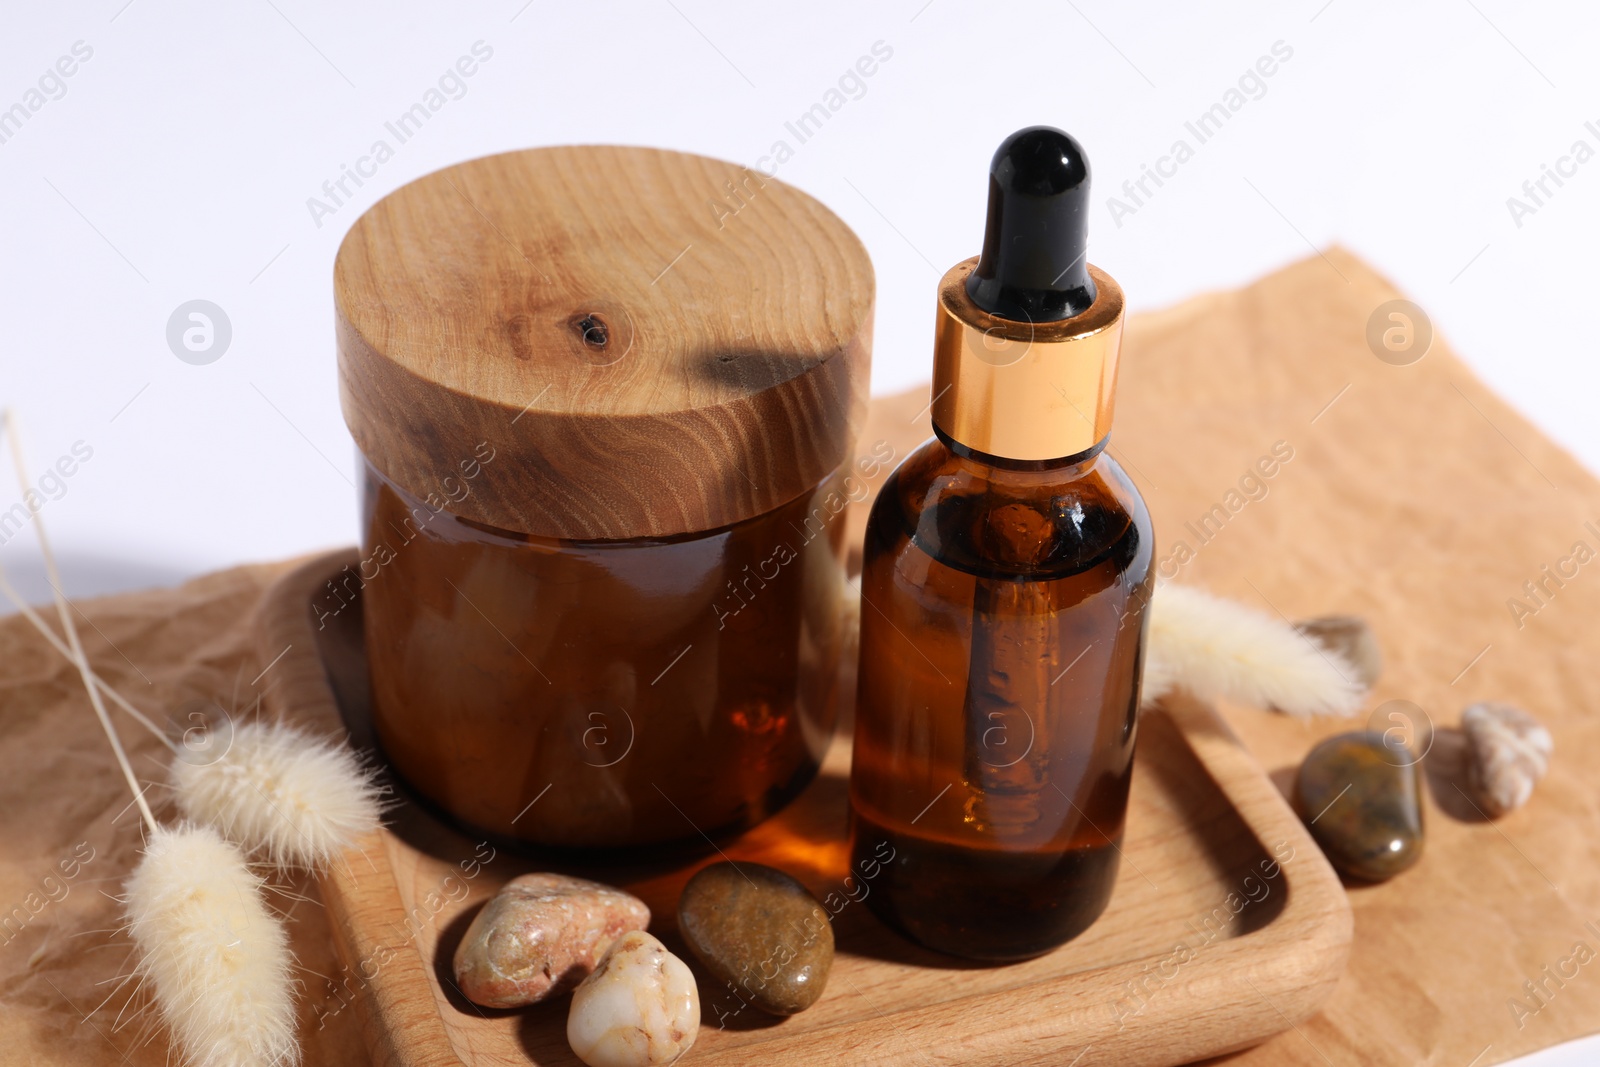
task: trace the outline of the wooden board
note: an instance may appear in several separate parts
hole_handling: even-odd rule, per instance
[[[599,865],[513,854],[457,832],[402,796],[383,829],[350,853],[320,883],[345,968],[332,982],[323,1010],[360,1012],[375,1061],[383,1065],[553,1065],[578,1063],[564,1040],[567,998],[522,1012],[481,1011],[462,999],[451,984],[449,958],[478,906],[514,875],[537,869],[562,870],[625,886],[650,904],[655,934],[688,959],[673,919],[678,892],[692,872],[723,854],[791,870],[833,911],[838,953],[823,1000],[803,1014],[780,1021],[743,1008],[699,971],[704,1022],[688,1062],[709,1064],[1033,1064],[1170,1065],[1249,1046],[1310,1017],[1338,984],[1351,943],[1352,915],[1339,882],[1265,773],[1211,709],[1181,700],[1143,716],[1120,879],[1106,914],[1079,939],[1039,959],[1002,967],[968,965],[915,948],[883,928],[846,890],[845,822],[849,745],[837,736],[818,779],[781,815],[734,840],[676,860]],[[358,746],[371,747],[359,610],[343,611],[317,631],[310,608],[311,595],[356,555],[350,550],[315,559],[280,580],[263,603],[257,630],[263,662],[279,658],[267,702],[278,714],[327,728],[345,726]]]

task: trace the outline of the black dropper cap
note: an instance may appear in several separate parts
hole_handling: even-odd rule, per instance
[[[968,294],[979,307],[1001,318],[1035,322],[1058,321],[1088,310],[1097,295],[1087,269],[1086,246],[1090,170],[1083,148],[1066,132],[1047,126],[1034,126],[1017,131],[1002,142],[991,163],[987,223],[980,261],[966,281]]]

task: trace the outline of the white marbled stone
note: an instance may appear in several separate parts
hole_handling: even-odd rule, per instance
[[[631,931],[615,941],[594,970],[574,991],[567,1024],[567,1037],[572,1050],[588,1067],[651,1067],[673,1063],[694,1044],[698,1031],[701,1012],[696,981],[685,963],[670,953],[658,939],[643,931]]]
[[[1488,816],[1495,817],[1508,813],[1527,802],[1537,781],[1546,773],[1553,748],[1553,739],[1548,730],[1528,713],[1512,705],[1480,701],[1468,707],[1462,713],[1462,727],[1469,744],[1469,784]]]

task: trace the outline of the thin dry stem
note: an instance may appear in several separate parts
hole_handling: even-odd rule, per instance
[[[62,587],[60,577],[39,510],[29,507],[45,566],[47,577],[54,591],[56,604],[71,653],[110,746],[145,821],[152,833],[158,830],[158,824],[146,800],[103,702],[92,671],[88,664],[79,635]],[[26,490],[30,483],[22,453],[20,437],[14,412],[7,408],[2,412],[19,485]]]
[[[10,602],[61,655],[70,662],[75,662],[72,652],[48,624],[21,596],[5,576],[4,571],[0,568],[0,590]],[[123,697],[95,673],[94,682],[101,692],[127,714],[134,719],[171,750],[176,751],[177,746],[156,723]]]

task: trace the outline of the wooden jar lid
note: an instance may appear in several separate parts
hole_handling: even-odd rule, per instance
[[[662,537],[716,528],[769,511],[816,485],[845,460],[865,414],[875,279],[865,248],[842,221],[810,196],[753,170],[701,156],[646,148],[583,146],[519,151],[458,164],[412,182],[379,201],[354,224],[335,259],[335,290],[342,408],[355,441],[376,469],[418,498],[434,497],[463,518],[533,535],[578,539]],[[494,454],[459,501],[461,473],[490,449]]]

